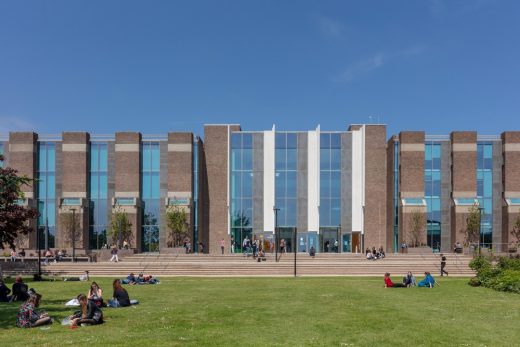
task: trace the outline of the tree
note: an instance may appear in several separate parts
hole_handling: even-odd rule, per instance
[[[112,243],[117,244],[121,248],[121,240],[126,240],[129,242],[132,236],[131,231],[131,227],[132,225],[129,220],[127,213],[117,204],[112,214],[110,225],[107,231],[107,235],[111,240]]]
[[[512,230],[511,233],[516,239],[516,241],[517,247],[520,243],[520,215],[518,215]]]
[[[417,209],[411,212],[411,219],[409,232],[410,236],[410,243],[412,247],[420,246],[421,235],[424,233],[425,227],[426,222],[424,213]]]
[[[169,206],[166,213],[167,225],[170,230],[169,235],[169,240],[168,244],[176,247],[180,246],[182,239],[187,235],[185,235],[188,229],[188,224],[187,215],[186,211],[182,208],[178,206]]]
[[[4,250],[4,244],[8,244],[11,249],[15,249],[17,237],[28,235],[32,230],[28,224],[28,221],[38,217],[38,210],[30,208],[19,203],[20,199],[24,199],[24,195],[20,188],[24,185],[31,185],[33,180],[25,176],[18,176],[15,169],[8,167],[4,168],[0,167],[0,248]],[[0,162],[5,159],[0,154]]]
[[[64,230],[63,235],[65,243],[66,242],[72,246],[72,251],[73,261],[75,258],[75,248],[76,243],[82,239],[83,233],[82,227],[77,214],[70,213],[66,213],[62,214],[61,218],[61,223]]]
[[[468,215],[466,219],[466,226],[465,235],[466,239],[465,242],[468,246],[472,244],[479,243],[480,237],[480,230],[481,216],[479,206],[476,202],[469,210]]]

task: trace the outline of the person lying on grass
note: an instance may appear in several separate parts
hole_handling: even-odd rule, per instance
[[[386,272],[388,273],[385,273],[384,278],[385,288],[398,288],[405,287],[407,286],[402,283],[393,283],[391,279],[390,278],[390,273]]]
[[[433,277],[430,273],[431,272],[425,272],[425,278],[418,283],[418,287],[426,287],[433,288],[435,284],[435,281]]]
[[[99,324],[103,322],[103,312],[96,304],[93,300],[89,300],[84,294],[79,294],[77,299],[80,304],[81,310],[77,311],[71,316],[69,317],[71,322],[71,326],[88,325],[94,325]]]
[[[124,284],[135,285],[136,283],[136,278],[134,274],[135,273],[131,273],[126,277],[128,278],[124,279],[121,281],[123,285]]]
[[[40,326],[52,323],[52,319],[44,312],[39,312],[37,309],[39,306],[42,295],[38,294],[33,291],[27,300],[20,308],[20,310],[17,316],[17,320],[16,325],[21,328],[28,328]]]

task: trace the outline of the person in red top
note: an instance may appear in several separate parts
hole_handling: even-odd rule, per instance
[[[390,273],[386,272],[388,273],[385,273],[384,280],[385,284],[385,288],[390,288],[407,287],[402,283],[393,283],[391,279],[390,278]]]

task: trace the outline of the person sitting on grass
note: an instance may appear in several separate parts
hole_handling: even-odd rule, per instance
[[[126,279],[122,280],[122,284],[136,285],[136,278],[134,274],[135,273],[130,273],[127,277]]]
[[[87,299],[93,301],[97,307],[101,307],[105,306],[102,296],[103,292],[102,290],[96,282],[92,282],[92,283],[88,292]]]
[[[390,278],[390,273],[386,272],[388,273],[385,273],[384,278],[385,288],[398,288],[407,287],[402,283],[393,283],[391,279]]]
[[[15,282],[12,287],[12,301],[26,301],[29,297],[27,284],[23,283],[22,277],[21,276],[17,276],[15,280]]]
[[[130,300],[128,293],[121,285],[121,283],[119,279],[115,279],[113,282],[113,299],[108,300],[108,306],[116,308],[119,307],[127,307],[131,305]]]
[[[418,283],[418,287],[424,287],[433,288],[435,284],[435,281],[433,277],[430,273],[431,272],[425,272],[425,278]]]
[[[0,279],[0,302],[10,302],[13,296],[9,295],[11,293],[11,289],[8,288],[3,281],[3,280]]]
[[[417,285],[416,281],[415,276],[413,276],[412,272],[409,271],[405,277],[403,279],[403,283],[404,283],[406,287],[412,287]]]
[[[69,317],[71,321],[71,326],[88,325],[92,325],[101,324],[103,321],[103,313],[102,311],[93,300],[89,300],[84,294],[79,294],[77,299],[80,304],[81,310],[77,311],[73,315]]]
[[[17,320],[16,325],[21,328],[28,328],[35,327],[52,323],[52,319],[44,312],[38,312],[37,309],[39,306],[42,295],[33,292],[28,299],[20,308],[20,310],[17,316]]]

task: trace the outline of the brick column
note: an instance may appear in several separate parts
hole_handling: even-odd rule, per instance
[[[204,130],[205,134],[205,160],[209,207],[208,221],[209,225],[209,241],[205,248],[211,253],[216,253],[220,251],[219,241],[224,238],[226,246],[230,244],[229,227],[228,222],[229,212],[228,199],[229,189],[228,184],[229,164],[228,160],[229,154],[229,136],[231,131],[236,131],[240,130],[240,125],[206,125]]]
[[[134,198],[134,204],[127,204],[119,207],[127,214],[132,225],[132,236],[129,242],[131,247],[141,251],[141,238],[142,234],[141,227],[141,207],[140,198],[141,176],[140,174],[141,162],[140,150],[141,146],[141,134],[136,132],[116,132],[115,151],[115,189],[113,205],[114,210],[119,198]]]
[[[387,175],[386,130],[386,125],[365,125],[365,136],[364,140],[365,156],[365,201],[364,224],[364,247],[378,247],[387,245],[386,214],[386,198],[387,192],[386,179]]]
[[[9,166],[17,170],[19,175],[26,176],[31,179],[37,178],[37,142],[38,134],[31,132],[11,132],[9,135],[9,146],[3,149],[9,154]],[[36,234],[37,220],[31,220],[28,225],[35,231],[26,236],[22,236],[19,240],[19,248],[24,248],[33,250],[37,250],[37,236]],[[31,186],[25,185],[20,188],[24,194],[25,198],[24,204],[30,207],[37,208],[37,182],[33,182]]]
[[[188,223],[189,227],[187,236],[192,244],[192,249],[198,246],[193,244],[193,234],[192,217],[193,201],[192,197],[193,185],[193,134],[185,132],[170,132],[168,135],[168,167],[167,190],[167,199],[161,203],[168,204],[168,199],[173,204],[185,210],[188,215]],[[166,248],[173,245],[168,243],[175,241],[169,237],[171,231],[166,227],[161,236],[161,248]],[[167,216],[164,216],[165,221]]]
[[[503,155],[504,160],[503,165],[503,177],[504,197],[505,199],[520,198],[520,132],[516,131],[514,132],[506,132],[502,133]],[[520,206],[509,206],[506,204],[503,205],[502,222],[502,242],[511,244],[518,241],[510,234],[516,221],[516,220],[520,215]]]
[[[418,240],[421,244],[426,244],[427,240],[426,225],[426,214],[427,210],[426,205],[403,206],[402,199],[409,198],[424,198],[424,167],[425,133],[422,131],[407,131],[399,133],[399,162],[400,166],[399,173],[399,245],[403,242],[410,244],[412,240],[411,237],[411,223],[413,218],[413,214],[420,213],[424,216],[424,228]]]
[[[465,131],[451,133],[452,167],[452,199],[469,198],[476,198],[477,193],[476,180],[477,132]],[[451,239],[453,243],[459,242],[464,244],[465,238],[466,220],[468,212],[469,206],[456,206],[453,202],[452,209],[452,217],[451,221],[452,225],[452,235]]]
[[[85,250],[89,248],[89,220],[88,193],[89,157],[88,155],[90,136],[87,132],[62,132],[62,168],[61,166],[62,183],[61,196],[56,203],[59,208],[58,213],[57,233],[58,247],[63,248],[72,248],[72,240],[69,228],[72,227],[70,216],[74,208],[76,222],[81,231],[81,237],[75,240],[75,245],[76,249]]]
[[[395,143],[399,141],[397,136],[392,136],[387,143],[387,178],[386,182],[387,186],[386,205],[386,218],[387,238],[387,242],[385,250],[389,253],[391,250],[398,251],[393,249],[394,245],[394,214],[398,212],[394,208],[394,191],[395,177],[394,172],[395,168],[394,164],[395,148]]]

